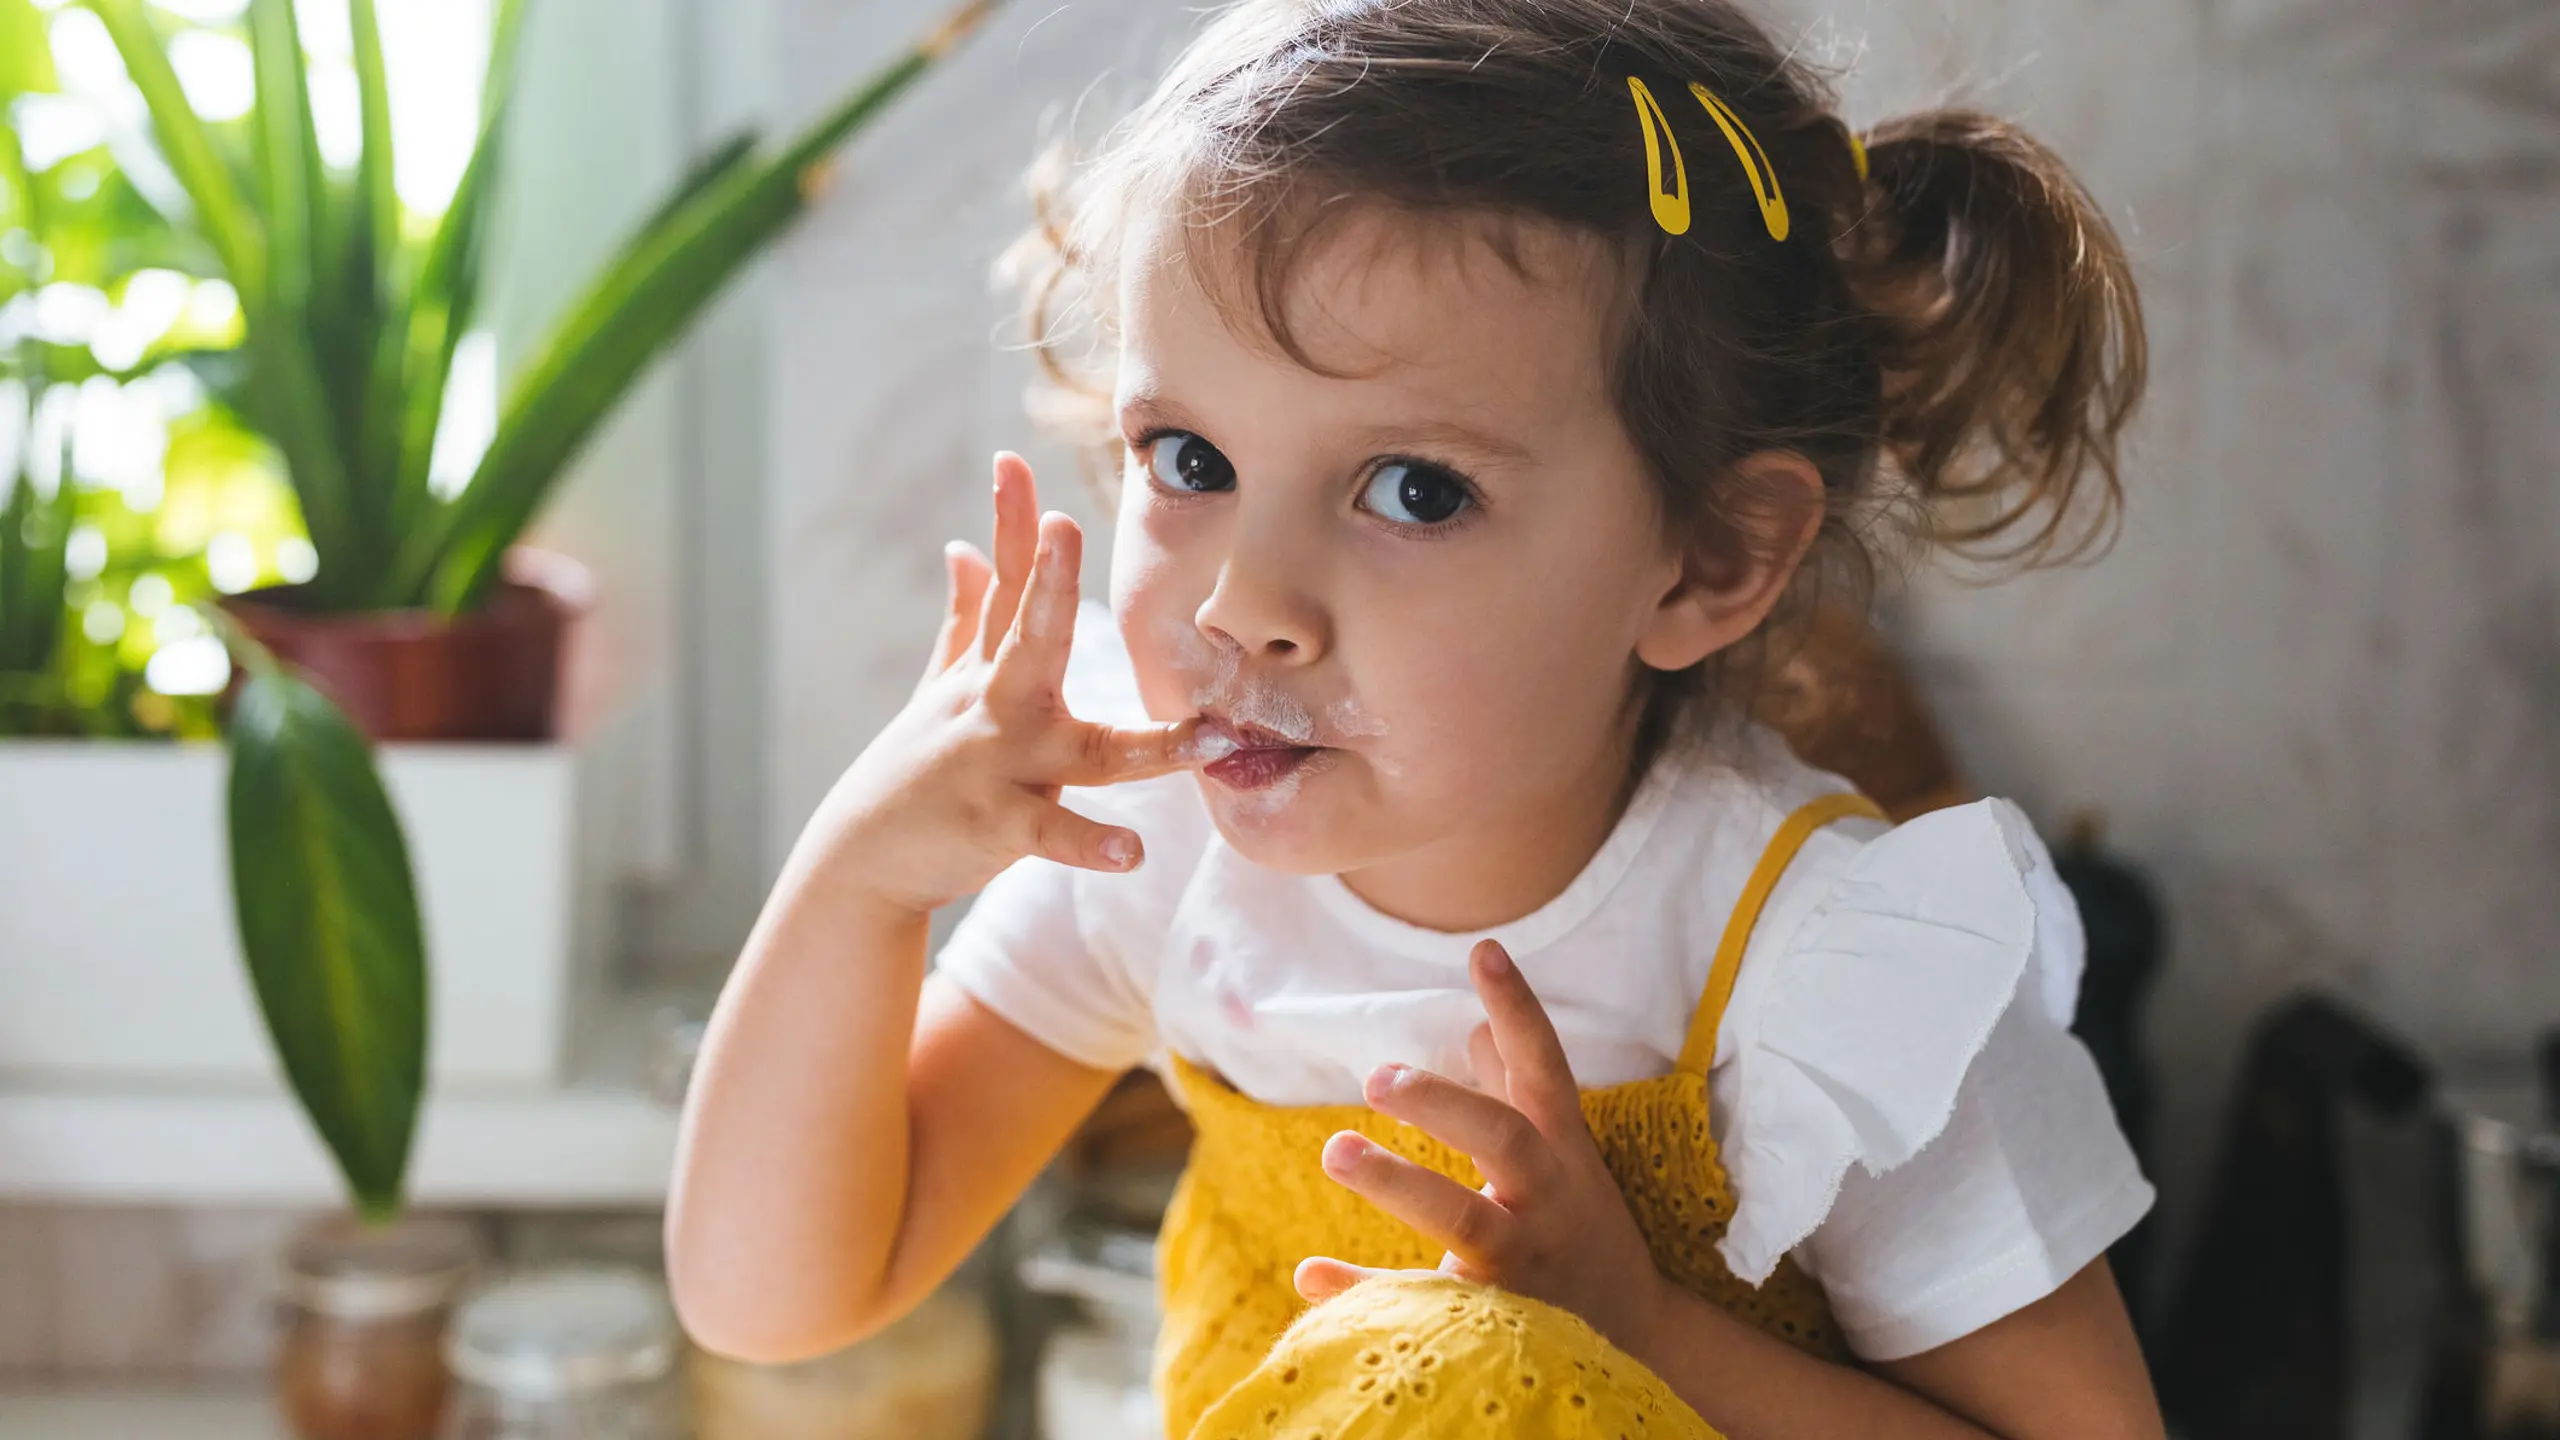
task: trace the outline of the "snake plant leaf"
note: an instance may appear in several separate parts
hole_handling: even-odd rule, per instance
[[[392,254],[400,235],[399,203],[395,183],[395,156],[386,67],[375,0],[350,0],[349,13],[361,117],[361,152],[358,159],[358,183],[379,286],[386,289],[389,280],[387,258]]]
[[[535,350],[502,414],[496,434],[467,487],[439,517],[443,523],[410,538],[393,570],[400,583],[417,582],[427,603],[450,615],[473,608],[496,577],[505,551],[543,505],[568,463],[655,357],[684,332],[729,280],[802,212],[831,152],[918,79],[990,11],[990,0],[971,0],[928,37],[771,156],[738,162],[634,238]]]
[[[504,164],[507,105],[502,98],[486,112],[480,137],[409,290],[403,310],[385,330],[386,347],[397,339],[397,354],[386,352],[376,364],[398,375],[395,381],[376,376],[387,400],[396,399],[400,408],[380,421],[394,429],[384,442],[397,455],[399,467],[391,508],[396,536],[412,536],[430,526],[429,466],[456,350],[475,317],[498,180]],[[415,586],[395,581],[384,599],[387,604],[410,604]]]
[[[254,100],[249,117],[256,168],[262,191],[268,246],[268,301],[286,316],[298,319],[310,302],[318,243],[318,211],[322,201],[322,177],[303,54],[293,0],[250,0],[247,15],[255,75]]]
[[[196,221],[212,244],[242,305],[254,311],[266,297],[265,246],[263,231],[206,124],[194,113],[141,0],[84,0],[106,27],[130,78],[145,99],[162,155],[196,210]]]
[[[261,1012],[290,1084],[341,1171],[360,1211],[377,1219],[397,1212],[425,1079],[427,988],[424,941],[403,834],[362,736],[336,707],[305,682],[279,671],[252,678],[239,695],[229,726],[229,845],[238,931]]]
[[[673,190],[665,196],[638,228],[637,233],[643,235],[657,232],[687,204],[717,183],[727,179],[753,157],[761,138],[757,129],[750,127],[736,133],[692,162]]]

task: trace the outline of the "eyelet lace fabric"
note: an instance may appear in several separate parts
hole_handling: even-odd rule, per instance
[[[1324,1175],[1318,1158],[1327,1137],[1346,1128],[1471,1188],[1483,1181],[1467,1157],[1414,1129],[1357,1106],[1272,1107],[1258,1103],[1177,1058],[1176,1075],[1199,1133],[1188,1169],[1168,1214],[1158,1256],[1166,1317],[1156,1362],[1168,1436],[1199,1440],[1416,1435],[1711,1436],[1714,1432],[1644,1367],[1571,1315],[1533,1300],[1451,1278],[1374,1281],[1311,1310],[1294,1293],[1296,1263],[1317,1253],[1385,1269],[1436,1267],[1442,1249]],[[1713,1304],[1812,1355],[1844,1360],[1848,1353],[1817,1286],[1789,1261],[1757,1289],[1730,1275],[1716,1250],[1735,1205],[1710,1127],[1705,1078],[1685,1071],[1584,1093],[1585,1117],[1664,1275]]]

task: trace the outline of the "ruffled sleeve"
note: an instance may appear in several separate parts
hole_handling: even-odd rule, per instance
[[[1728,1011],[1716,1089],[1723,1114],[1721,1143],[1737,1206],[1719,1250],[1732,1273],[1757,1285],[1824,1221],[1853,1163],[1876,1175],[1904,1164],[1947,1127],[1968,1069],[2011,1004],[2038,950],[2068,945],[2068,965],[2057,956],[2036,987],[2041,1009],[2057,1005],[2066,1019],[2077,985],[2077,916],[2038,918],[2070,903],[2024,816],[2004,800],[1987,800],[1922,816],[1881,835],[1851,857],[1828,892],[1787,935],[1758,937],[1743,969],[1766,965],[1751,1004]]]

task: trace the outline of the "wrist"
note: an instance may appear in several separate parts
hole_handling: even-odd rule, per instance
[[[1670,1357],[1666,1352],[1672,1337],[1681,1333],[1685,1328],[1687,1294],[1654,1266],[1647,1264],[1645,1281],[1631,1297],[1625,1322],[1628,1333],[1623,1337],[1612,1337],[1630,1355],[1658,1375],[1667,1375]]]
[[[837,806],[832,796],[808,824],[785,867],[781,886],[813,900],[842,919],[890,927],[928,919],[939,903],[900,885],[895,847],[881,842],[876,817],[855,806]]]

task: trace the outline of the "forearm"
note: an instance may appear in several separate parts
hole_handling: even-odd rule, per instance
[[[1855,1367],[1822,1361],[1770,1336],[1678,1286],[1663,1281],[1655,1322],[1632,1349],[1671,1389],[1730,1440],[1795,1440],[1799,1437],[1870,1436],[1909,1440],[1999,1440],[1994,1436],[1920,1396]]]
[[[877,901],[845,879],[846,869],[798,854],[774,893],[713,1013],[687,1099],[668,1223],[670,1279],[689,1326],[717,1348],[768,1355],[818,1349],[850,1338],[862,1328],[895,1246],[905,1206],[910,1158],[908,1054],[926,955],[927,915]]]

